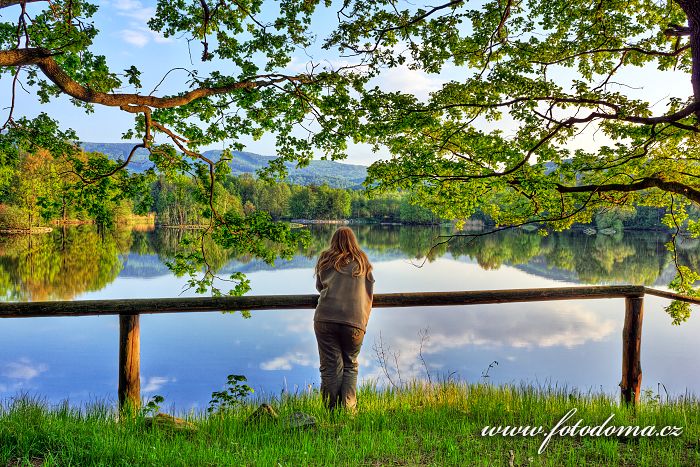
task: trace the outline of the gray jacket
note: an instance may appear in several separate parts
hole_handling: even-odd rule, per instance
[[[353,277],[352,272],[357,263],[353,262],[345,266],[339,271],[332,267],[323,270],[316,276],[316,288],[320,294],[313,321],[341,323],[365,330],[370,315],[372,304],[374,279],[371,272],[365,276]]]

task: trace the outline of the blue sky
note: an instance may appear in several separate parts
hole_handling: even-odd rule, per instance
[[[94,52],[106,55],[111,70],[120,71],[134,64],[142,71],[143,92],[149,93],[169,69],[177,67],[204,69],[199,61],[201,47],[196,41],[192,43],[191,55],[194,65],[190,63],[190,52],[185,38],[166,38],[148,29],[146,22],[155,14],[155,0],[98,0],[99,10],[93,19],[100,32],[93,48]],[[122,133],[132,127],[133,116],[114,108],[97,107],[94,114],[88,114],[70,104],[68,98],[62,97],[46,105],[39,105],[34,96],[19,91],[15,115],[33,116],[43,111],[60,120],[64,126],[75,129],[81,140],[99,142],[120,142]],[[689,77],[678,73],[660,73],[648,67],[622,70],[618,81],[623,81],[632,87],[620,87],[621,92],[656,103],[654,113],[663,113],[665,109],[664,101],[673,96],[686,97],[692,93]],[[448,67],[439,75],[429,75],[423,72],[403,67],[386,71],[375,83],[388,90],[401,90],[425,98],[449,79],[464,79],[469,71]],[[322,56],[319,47],[309,50],[300,50],[287,71],[303,71],[310,55],[316,60],[324,59],[339,63],[345,59],[331,55]],[[376,160],[389,156],[386,152],[373,153],[367,145],[352,145],[347,162],[367,165]],[[244,142],[248,151],[271,155],[275,155],[274,138],[269,136],[258,141],[248,140]],[[186,72],[176,71],[171,73],[156,95],[183,88]],[[607,142],[605,138],[589,129],[570,147],[590,147]],[[325,11],[316,16],[315,27],[332,27],[337,21],[333,12]],[[0,100],[9,104],[10,79],[6,74],[0,86]],[[516,128],[506,120],[497,123],[507,134]],[[570,69],[560,72],[560,79],[568,81],[576,76]],[[15,15],[12,7],[5,10],[8,18]],[[214,63],[208,69],[219,67],[225,72],[225,65]],[[224,143],[205,149],[223,149]],[[29,5],[36,11],[42,5]],[[125,88],[122,92],[133,92],[133,88]],[[316,29],[320,38],[325,31]],[[275,8],[276,2],[269,2],[270,8]]]

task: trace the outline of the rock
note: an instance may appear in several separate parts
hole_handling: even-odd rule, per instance
[[[583,231],[584,234],[587,235],[594,235],[596,234],[596,230],[592,228],[585,228]]]
[[[270,421],[278,419],[278,415],[272,406],[268,405],[270,404],[263,403],[249,416],[247,418],[244,423],[246,424],[263,422]]]
[[[145,420],[146,427],[150,428],[155,427],[162,429],[170,430],[174,432],[195,431],[196,429],[195,425],[185,420],[167,414],[159,413],[153,417],[147,417]]]
[[[286,421],[286,426],[290,428],[301,429],[311,428],[317,426],[317,421],[313,416],[300,412],[295,412],[288,417]]]
[[[615,229],[611,228],[605,228],[599,230],[599,233],[605,235],[613,235],[618,232]]]

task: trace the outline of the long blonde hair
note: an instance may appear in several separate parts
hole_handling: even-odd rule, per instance
[[[365,276],[371,272],[372,267],[366,254],[361,250],[356,238],[351,228],[347,227],[340,227],[334,233],[330,241],[330,246],[320,254],[315,270],[315,274],[319,274],[323,270],[332,267],[339,271],[344,266],[354,261],[358,264],[353,270],[353,277]]]

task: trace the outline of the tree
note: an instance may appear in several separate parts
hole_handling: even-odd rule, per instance
[[[46,156],[40,152],[34,153],[22,153],[19,160],[18,171],[15,176],[14,184],[13,201],[21,210],[24,214],[27,228],[31,229],[39,224],[41,209],[40,203],[41,199],[49,194],[50,187],[46,181],[50,178],[51,162]]]
[[[430,74],[443,72],[444,81],[425,99],[403,92],[388,92],[377,88],[357,97],[353,105],[362,141],[388,148],[394,157],[371,165],[368,183],[383,189],[413,189],[422,205],[445,218],[465,218],[480,209],[497,223],[497,229],[529,223],[561,231],[576,222],[589,222],[599,210],[628,205],[666,206],[666,223],[677,231],[685,219],[688,205],[700,203],[700,8],[695,0],[670,0],[665,2],[608,0],[603,2],[543,0],[524,2],[499,0],[476,4],[455,1],[428,8],[392,12],[389,2],[350,2],[355,16],[336,31],[333,40],[348,52],[383,67],[406,67]],[[681,263],[674,254],[679,275],[670,285],[679,291],[698,296],[693,286],[700,276]],[[687,226],[695,234],[700,233],[697,222]],[[670,312],[684,313],[675,303]],[[657,97],[654,87],[666,87]]]
[[[314,193],[313,198],[313,218],[320,219],[342,219],[350,215],[351,209],[350,196],[347,191],[339,188],[335,188],[329,187],[326,183],[318,187],[311,187]]]
[[[416,224],[436,224],[440,223],[440,219],[434,215],[431,211],[418,205],[412,203],[410,195],[406,195],[401,198],[399,209],[400,218],[403,223]]]
[[[289,203],[290,209],[290,215],[294,218],[309,219],[314,218],[315,214],[314,210],[316,205],[316,194],[313,186],[299,186],[297,185],[292,187]]]

